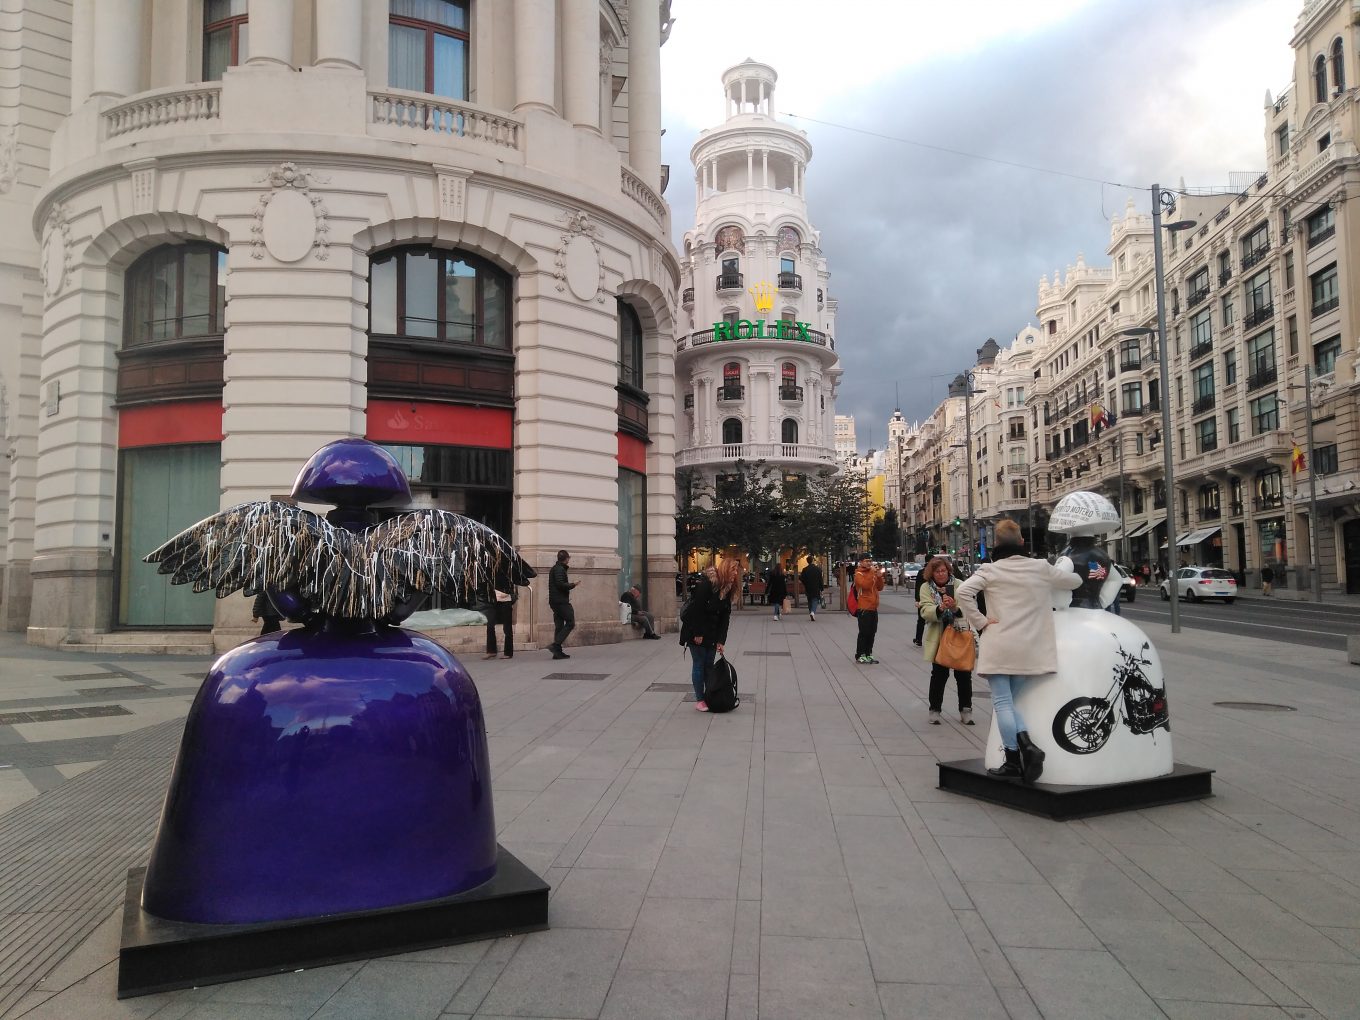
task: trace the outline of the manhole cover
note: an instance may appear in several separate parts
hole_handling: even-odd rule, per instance
[[[573,673],[557,672],[546,675],[543,679],[591,681],[601,681],[606,679],[612,674],[584,673]]]
[[[748,656],[787,657],[791,657],[792,653],[788,651],[769,651],[757,650],[755,651],[745,651],[741,654]]]
[[[1235,701],[1214,702],[1215,707],[1241,710],[1271,712],[1287,712],[1298,711],[1292,706],[1270,703],[1244,702]]]
[[[688,683],[672,683],[658,682],[648,686],[646,690],[650,692],[679,693],[692,693],[693,689],[692,685]]]

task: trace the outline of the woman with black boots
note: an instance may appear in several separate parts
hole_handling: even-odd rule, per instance
[[[979,633],[979,651],[976,672],[988,679],[992,696],[993,710],[1004,749],[1004,764],[987,772],[1000,778],[1019,778],[1026,783],[1036,782],[1042,773],[1045,754],[1030,738],[1025,721],[1014,707],[1014,695],[1022,683],[1057,671],[1057,654],[1052,605],[1053,589],[1072,591],[1082,584],[1081,575],[1025,556],[1020,528],[1014,521],[998,521],[992,562],[981,565],[970,578],[958,586],[955,596],[967,622]],[[978,596],[985,591],[987,613],[979,611]]]

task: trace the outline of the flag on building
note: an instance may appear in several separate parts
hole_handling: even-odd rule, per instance
[[[1115,423],[1115,416],[1098,402],[1093,402],[1090,409],[1090,422],[1092,428],[1109,428]]]
[[[1307,469],[1307,459],[1302,449],[1295,443],[1293,447],[1291,462],[1291,474],[1296,474],[1300,471]]]

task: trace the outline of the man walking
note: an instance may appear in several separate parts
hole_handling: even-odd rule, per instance
[[[563,644],[575,626],[574,611],[570,603],[570,592],[578,584],[570,581],[568,575],[570,555],[566,550],[561,550],[557,553],[556,562],[549,572],[548,596],[550,609],[553,615],[554,627],[553,641],[549,646],[553,659],[565,659],[570,657],[563,649]]]
[[[821,570],[814,561],[809,560],[799,575],[802,586],[808,599],[809,615],[812,622],[816,622],[816,613],[821,603],[821,597],[824,586],[824,578]]]

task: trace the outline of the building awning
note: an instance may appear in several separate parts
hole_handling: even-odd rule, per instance
[[[1177,540],[1177,547],[1196,545],[1210,537],[1221,530],[1221,526],[1213,526],[1213,527],[1198,529],[1190,532],[1185,536]]]
[[[1161,525],[1165,520],[1165,514],[1163,513],[1133,527],[1125,536],[1127,538],[1133,538],[1141,536]]]

